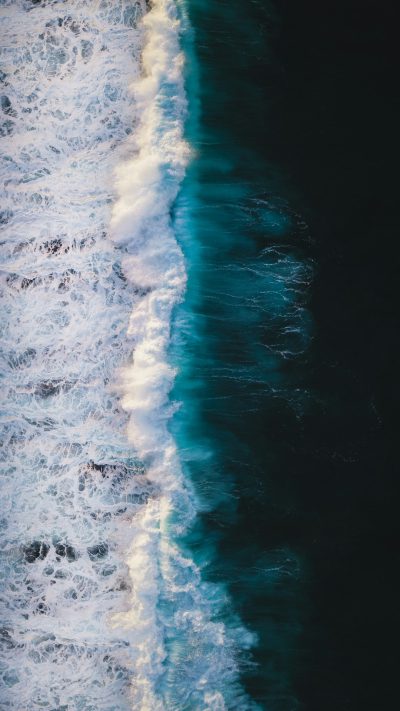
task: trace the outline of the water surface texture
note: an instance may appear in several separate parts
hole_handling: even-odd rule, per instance
[[[0,0],[1,320],[0,709],[15,711],[349,711],[389,709],[389,670],[395,666],[383,632],[398,611],[387,570],[394,567],[394,511],[386,504],[392,484],[382,371],[393,361],[391,310],[387,306],[393,268],[376,242],[391,210],[391,182],[385,174],[378,138],[390,127],[384,77],[390,73],[384,23],[374,0],[327,3],[265,0]]]

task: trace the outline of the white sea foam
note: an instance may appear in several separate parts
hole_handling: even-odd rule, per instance
[[[128,606],[129,572],[123,557],[130,540],[130,520],[155,492],[126,437],[126,417],[111,386],[117,368],[128,360],[134,344],[126,332],[135,295],[121,272],[119,251],[108,238],[111,204],[116,196],[111,177],[136,118],[135,103],[127,88],[138,71],[143,34],[136,24],[145,11],[144,2],[96,2],[82,0],[36,4],[24,0],[1,4],[2,70],[1,78],[2,228],[1,286],[2,296],[2,451],[1,678],[1,707],[22,711],[36,709],[130,709],[129,691],[134,664],[128,641],[109,627],[109,615]]]
[[[237,645],[247,648],[253,640],[234,620],[229,630],[217,617],[228,602],[222,587],[202,582],[199,567],[180,549],[179,538],[195,515],[195,501],[183,476],[178,450],[167,426],[175,408],[169,398],[175,374],[167,358],[174,307],[183,299],[186,281],[185,261],[174,234],[171,214],[191,152],[183,136],[186,108],[178,6],[171,0],[155,0],[147,12],[142,0],[75,0],[37,3],[21,0],[1,3],[2,36],[7,38],[3,52],[2,142],[4,194],[1,280],[3,303],[2,343],[5,406],[2,422],[3,459],[2,580],[2,699],[3,707],[23,711],[37,708],[121,711],[130,708],[142,711],[248,709],[253,707],[238,685]]]

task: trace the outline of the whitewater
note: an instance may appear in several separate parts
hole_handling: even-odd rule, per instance
[[[185,258],[175,235],[173,210],[192,152],[184,136],[188,107],[181,37],[187,24],[184,4],[167,0],[143,0],[0,1],[1,67],[1,335],[2,411],[1,418],[1,475],[0,648],[1,708],[22,711],[36,709],[95,711],[158,711],[164,709],[211,711],[255,708],[239,684],[240,650],[249,648],[255,639],[226,608],[231,606],[224,587],[207,582],[181,541],[199,509],[194,490],[183,473],[179,451],[170,431],[170,421],[179,405],[170,399],[176,373],[169,358],[170,336],[175,310],[184,299],[187,277]]]

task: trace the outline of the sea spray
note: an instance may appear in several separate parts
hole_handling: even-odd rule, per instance
[[[130,318],[129,332],[134,342],[133,364],[122,371],[123,396],[122,405],[129,414],[128,437],[146,466],[148,478],[160,487],[159,499],[149,502],[143,514],[132,521],[132,545],[128,560],[132,584],[131,608],[126,614],[114,616],[114,623],[121,622],[132,630],[132,644],[138,652],[132,696],[133,708],[163,709],[161,698],[157,698],[155,686],[162,672],[161,665],[165,657],[163,633],[157,610],[164,571],[163,535],[174,496],[182,496],[183,489],[179,463],[175,445],[167,429],[167,422],[172,410],[168,398],[175,375],[167,360],[172,310],[184,293],[186,278],[183,256],[174,236],[170,212],[184,174],[189,152],[183,133],[186,104],[182,72],[183,57],[179,45],[179,23],[173,2],[155,2],[144,20],[146,42],[142,57],[143,77],[131,87],[141,122],[126,149],[134,154],[116,169],[116,184],[119,197],[113,208],[111,223],[111,236],[117,244],[125,247],[122,262],[123,271],[136,293],[141,294]]]
[[[145,464],[147,478],[159,488],[159,497],[132,521],[132,543],[128,560],[132,584],[131,609],[114,617],[114,623],[130,630],[133,646],[140,649],[132,684],[134,708],[205,709],[251,708],[252,704],[238,684],[237,645],[246,648],[255,640],[233,617],[230,630],[220,619],[229,604],[223,587],[203,582],[199,569],[179,542],[196,514],[196,501],[189,482],[184,479],[180,457],[168,425],[177,406],[169,400],[176,372],[169,363],[171,324],[175,309],[184,297],[186,282],[185,262],[175,234],[172,211],[192,152],[184,138],[184,126],[187,113],[183,68],[184,60],[180,43],[180,13],[176,3],[166,0],[153,3],[143,22],[146,33],[146,44],[142,55],[143,75],[131,88],[141,117],[140,124],[125,148],[133,155],[116,170],[116,182],[119,198],[113,207],[111,236],[124,252],[122,263],[124,273],[139,296],[130,319],[129,334],[135,342],[132,364],[121,371],[122,405],[129,415],[128,435],[138,455]]]

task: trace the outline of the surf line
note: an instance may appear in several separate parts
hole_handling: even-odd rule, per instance
[[[170,541],[171,528],[177,533],[184,530],[193,513],[193,506],[185,486],[177,448],[167,426],[175,408],[168,399],[174,380],[175,372],[168,362],[171,322],[174,309],[183,299],[187,283],[184,257],[175,237],[170,213],[185,174],[191,151],[184,137],[184,126],[188,108],[184,83],[184,57],[180,44],[180,22],[176,5],[172,0],[154,0],[143,20],[144,42],[141,77],[131,86],[138,116],[138,126],[127,141],[127,159],[117,167],[115,177],[117,198],[113,207],[110,228],[111,239],[121,248],[123,271],[135,294],[135,301],[129,324],[129,334],[134,343],[132,362],[120,372],[122,405],[129,415],[128,436],[137,454],[145,464],[147,476],[157,487],[159,495],[150,499],[132,521],[131,547],[126,556],[132,587],[128,609],[113,616],[113,625],[123,627],[131,643],[134,671],[132,686],[132,707],[156,711],[165,707],[156,686],[162,674],[166,653],[157,607],[161,587],[167,585],[169,561],[174,555],[174,546]],[[181,514],[172,526],[171,513],[179,510]]]

